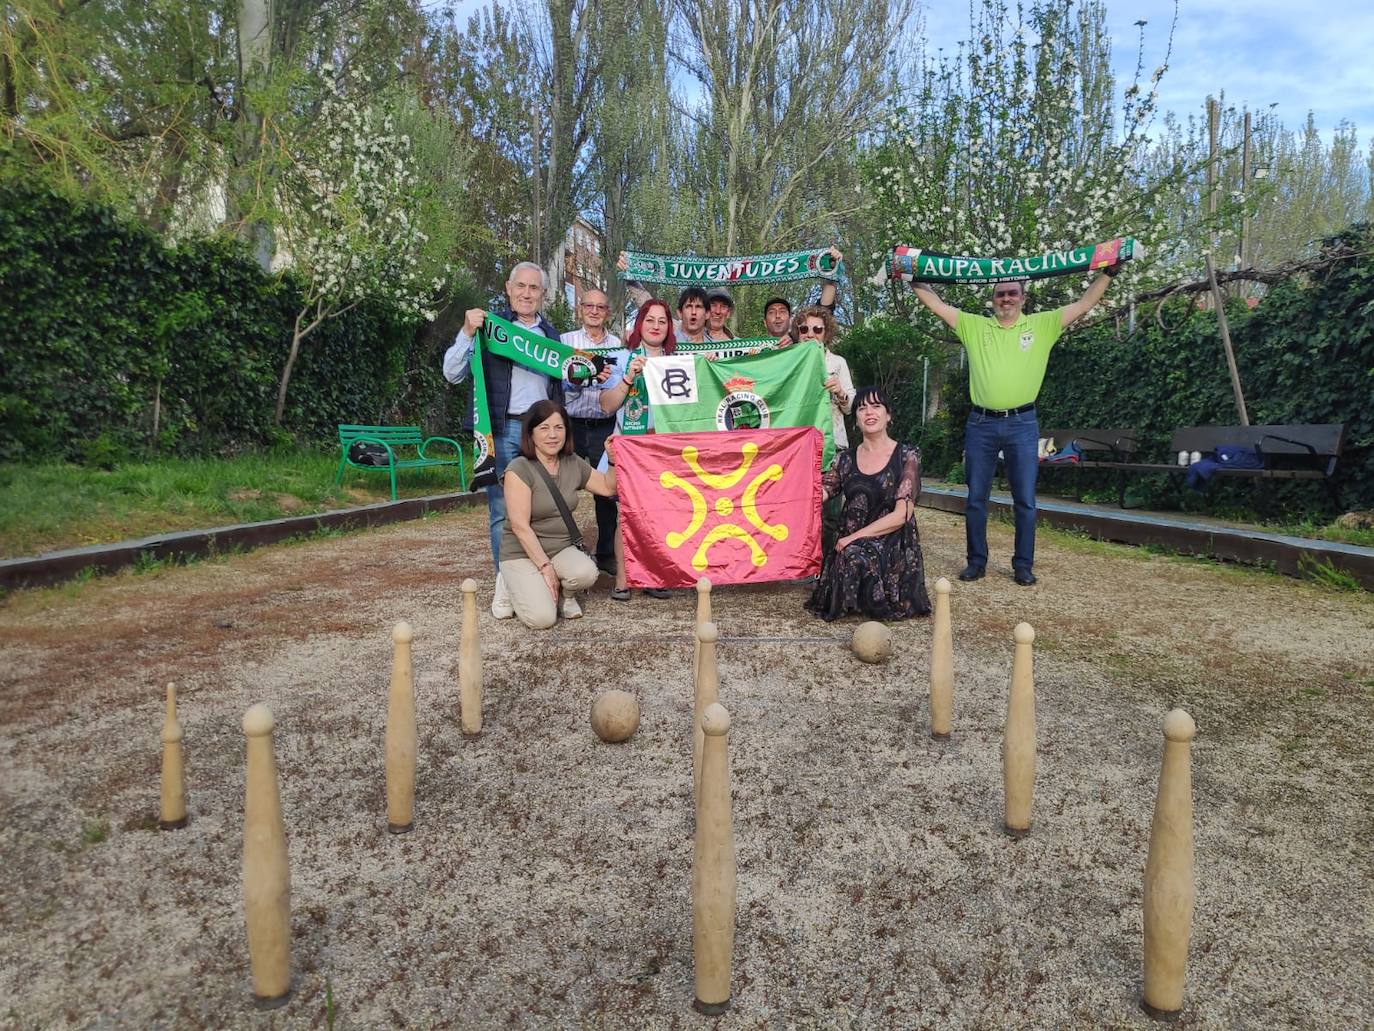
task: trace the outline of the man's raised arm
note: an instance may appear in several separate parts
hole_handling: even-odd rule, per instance
[[[921,283],[912,283],[913,289],[918,299],[952,329],[956,329],[960,311],[942,300],[929,286]]]
[[[1118,264],[1107,267],[1091,284],[1078,300],[1061,308],[1061,328],[1065,328],[1088,312],[1100,301],[1111,281],[1122,267]]]

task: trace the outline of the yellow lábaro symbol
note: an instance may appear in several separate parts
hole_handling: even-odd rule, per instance
[[[703,493],[695,484],[671,471],[660,473],[660,486],[682,490],[692,503],[692,515],[684,531],[669,531],[664,538],[667,546],[674,550],[689,542],[702,528],[710,506],[721,518],[729,517],[737,507],[755,530],[778,542],[786,540],[790,532],[788,526],[769,524],[760,517],[757,507],[757,493],[765,483],[781,480],[783,467],[775,462],[751,479],[737,498],[722,493],[709,506]],[[728,492],[742,482],[757,457],[759,449],[755,442],[745,441],[741,448],[741,461],[737,468],[726,474],[710,473],[700,466],[698,449],[685,445],[680,455],[701,485],[714,491]],[[737,540],[749,547],[752,565],[759,568],[766,564],[768,555],[750,531],[732,522],[724,522],[715,526],[703,537],[692,558],[691,566],[700,573],[708,567],[707,554],[712,545],[727,539]]]

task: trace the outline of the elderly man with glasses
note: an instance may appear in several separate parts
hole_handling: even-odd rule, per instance
[[[988,556],[986,535],[987,509],[997,459],[1000,450],[1013,499],[1015,540],[1012,564],[1014,582],[1025,587],[1035,584],[1034,557],[1039,430],[1035,407],[1051,349],[1064,329],[1097,305],[1120,266],[1114,264],[1096,278],[1078,301],[1055,310],[1025,315],[1026,281],[999,283],[992,290],[993,317],[979,316],[953,308],[925,284],[912,284],[918,299],[953,330],[968,353],[972,410],[966,424],[965,463],[968,497],[965,511],[967,564],[958,579],[969,582],[984,577]]]
[[[580,384],[563,382],[565,406],[571,421],[575,452],[597,468],[605,449],[605,442],[615,428],[616,416],[604,414],[601,404],[602,388],[615,371],[614,362],[606,362],[593,380]],[[610,310],[607,295],[600,290],[592,289],[584,292],[577,307],[582,328],[563,334],[561,342],[579,348],[596,348],[600,354],[622,346],[619,338],[606,328]],[[596,565],[604,572],[614,576],[614,546],[618,515],[615,497],[593,496],[597,525]]]
[[[560,381],[483,350],[483,371],[493,438],[496,479],[487,489],[490,539],[493,562],[499,566],[499,549],[507,513],[502,482],[507,464],[519,454],[522,416],[538,401],[548,399],[562,402]],[[498,315],[557,341],[559,334],[540,313],[548,288],[548,275],[534,262],[521,262],[513,267],[504,286],[510,307]],[[470,374],[474,338],[486,319],[487,312],[479,307],[466,312],[463,326],[443,359],[443,374],[450,383],[459,384]],[[502,619],[513,612],[502,578],[498,575],[492,612]],[[475,401],[464,426],[471,429],[475,419]]]

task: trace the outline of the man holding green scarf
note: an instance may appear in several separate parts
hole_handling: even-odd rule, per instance
[[[519,454],[522,415],[538,401],[546,399],[561,401],[561,381],[490,353],[484,348],[482,364],[493,436],[496,480],[487,489],[491,551],[494,564],[499,564],[499,552],[506,511],[502,480],[507,464]],[[499,316],[556,341],[560,334],[539,314],[548,288],[547,274],[534,262],[521,262],[512,269],[504,288],[511,308]],[[463,327],[443,359],[443,374],[450,383],[462,383],[470,374],[474,339],[488,315],[481,308],[466,311]],[[492,611],[502,619],[509,604],[505,597],[504,585],[499,578]],[[464,424],[470,430],[476,419],[475,404]]]
[[[996,462],[1001,451],[1013,499],[1015,534],[1012,575],[1017,585],[1030,586],[1038,581],[1033,572],[1036,514],[1035,488],[1038,469],[1038,424],[1035,407],[1051,349],[1065,328],[1096,306],[1121,265],[1108,265],[1077,302],[1055,310],[1025,315],[1026,281],[1002,282],[992,287],[993,318],[976,315],[949,306],[923,282],[912,283],[918,299],[952,329],[968,353],[972,409],[965,428],[965,467],[968,494],[965,512],[967,564],[958,579],[969,582],[984,577],[988,556],[986,535],[987,509]]]

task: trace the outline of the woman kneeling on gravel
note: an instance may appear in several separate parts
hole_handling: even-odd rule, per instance
[[[556,621],[561,586],[563,618],[572,619],[583,615],[574,593],[592,587],[599,576],[594,560],[581,549],[581,535],[571,514],[578,504],[578,492],[584,486],[597,496],[615,496],[614,473],[598,473],[582,458],[574,454],[567,413],[561,404],[545,399],[532,406],[523,419],[519,456],[508,464],[504,479],[507,513],[500,548],[499,571],[492,611],[497,618],[516,616],[531,629],[549,629]]]

